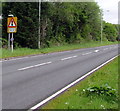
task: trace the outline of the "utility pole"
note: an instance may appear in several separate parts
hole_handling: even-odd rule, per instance
[[[41,48],[41,44],[40,39],[41,41],[40,29],[40,21],[41,9],[41,0],[39,0],[39,24],[38,37],[38,48],[40,49]]]
[[[103,25],[102,14],[102,10],[100,10],[101,22],[101,42],[102,44],[103,32]]]

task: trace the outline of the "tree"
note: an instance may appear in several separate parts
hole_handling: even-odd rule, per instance
[[[25,3],[19,2],[6,2],[3,4],[5,4],[3,8],[3,38],[6,38],[7,40],[7,35],[6,30],[7,26],[6,22],[7,24],[7,19],[8,15],[10,12],[11,10],[11,12],[14,16],[18,17],[18,27],[17,31],[18,30],[16,34],[14,34],[15,42],[19,43],[20,46],[24,47],[37,48],[38,34],[38,3],[36,2],[37,3],[31,2],[32,3],[23,2]]]
[[[19,44],[20,46],[25,47],[34,48],[38,48],[38,32],[39,24],[40,26],[41,32],[40,36],[41,48],[48,47],[55,45],[59,46],[59,45],[75,43],[79,43],[87,41],[99,41],[100,39],[101,19],[101,15],[99,6],[94,2],[42,2],[41,5],[41,16],[40,24],[38,18],[39,18],[39,11],[38,2],[14,2],[8,3],[10,2],[5,2],[3,8],[3,38],[7,39],[6,27],[7,25],[7,17],[10,10],[13,15],[18,17],[18,31],[15,35],[15,42]],[[105,24],[104,30],[103,31],[106,38],[110,41],[115,41],[116,39],[116,27],[111,24]]]
[[[103,32],[104,32],[106,37],[108,40],[109,41],[116,41],[117,35],[117,31],[114,25],[110,23],[105,23],[104,25]]]

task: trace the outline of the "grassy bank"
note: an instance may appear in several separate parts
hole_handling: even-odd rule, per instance
[[[46,104],[46,105],[41,108],[44,109],[80,109],[118,109],[118,58],[117,58],[111,62],[103,67],[99,70],[88,77],[76,85],[71,88],[68,89],[68,90]]]
[[[14,49],[14,52],[13,53],[10,51],[6,49],[0,49],[0,52],[2,52],[2,56],[0,56],[0,58],[6,58],[13,57],[22,56],[31,55],[45,53],[56,52],[68,50],[78,49],[83,48],[87,48],[100,46],[109,45],[116,44],[119,42],[102,42],[104,43],[96,42],[90,42],[88,43],[74,44],[69,45],[59,46],[48,48],[40,49],[36,49],[22,48]]]

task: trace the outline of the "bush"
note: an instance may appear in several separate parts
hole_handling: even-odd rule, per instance
[[[117,95],[116,89],[114,89],[109,86],[107,85],[109,84],[105,84],[105,85],[99,87],[99,86],[90,87],[86,89],[86,92],[87,96],[92,95],[90,94],[103,95],[112,96],[116,97],[116,93]]]
[[[6,39],[2,38],[0,38],[0,46],[3,48],[7,48],[8,46],[7,45],[8,43]]]
[[[90,87],[86,89],[83,89],[85,95],[88,97],[91,96],[89,97],[93,98],[93,96],[102,97],[103,99],[107,99],[105,100],[112,102],[110,101],[114,102],[118,102],[118,98],[116,89],[114,89],[107,84],[106,84],[102,86],[96,86]]]

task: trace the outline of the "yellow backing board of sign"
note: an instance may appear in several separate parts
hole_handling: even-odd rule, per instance
[[[7,32],[10,33],[16,33],[17,31],[17,17],[8,17],[7,22]]]

